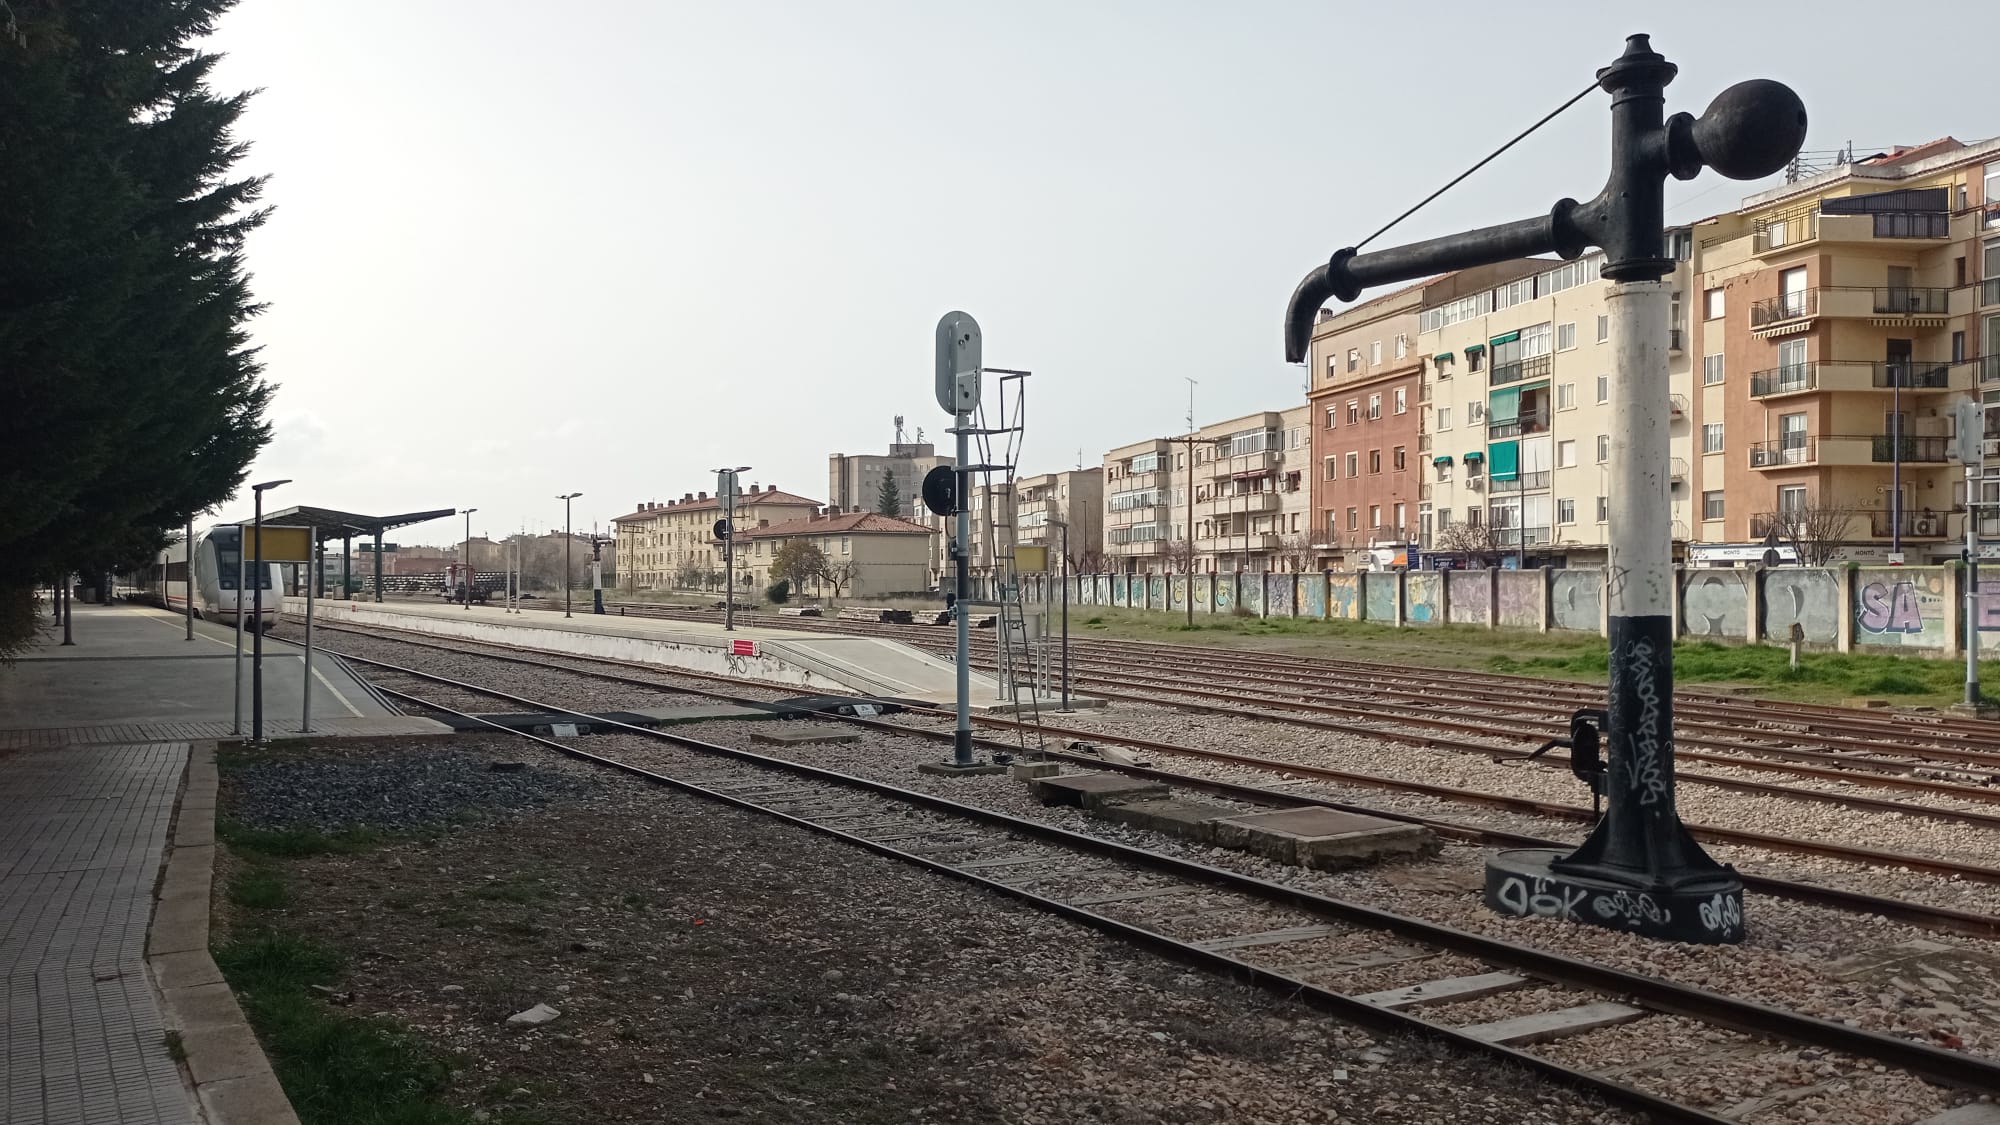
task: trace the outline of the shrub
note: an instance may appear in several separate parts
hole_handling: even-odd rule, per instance
[[[789,600],[791,593],[791,580],[782,578],[768,586],[765,592],[769,601],[775,604],[783,604]]]

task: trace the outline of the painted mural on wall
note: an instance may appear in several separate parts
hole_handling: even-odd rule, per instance
[[[1327,576],[1320,573],[1299,576],[1297,596],[1300,616],[1323,619],[1328,616],[1327,608]]]
[[[1152,575],[1148,580],[1148,607],[1158,609],[1168,607],[1168,578],[1164,575]]]
[[[1397,616],[1396,598],[1397,574],[1384,572],[1368,572],[1361,575],[1364,595],[1365,619],[1392,624]]]
[[[1264,586],[1261,575],[1250,573],[1235,575],[1236,597],[1242,610],[1253,615],[1262,615]]]
[[[1104,605],[1111,605],[1111,592],[1110,575],[1098,575],[1096,583],[1097,588],[1095,600],[1095,604]]]
[[[1132,603],[1132,592],[1133,580],[1128,576],[1120,575],[1113,578],[1112,605],[1130,607]]]
[[[1406,620],[1413,624],[1434,624],[1439,622],[1442,603],[1442,585],[1445,576],[1441,572],[1429,571],[1413,571],[1406,574],[1405,591],[1406,604],[1404,609]]]
[[[1192,576],[1193,604],[1196,612],[1213,612],[1213,584],[1210,575],[1197,574]]]
[[[1838,642],[1841,611],[1841,584],[1835,572],[1823,569],[1778,568],[1765,572],[1762,605],[1762,630],[1765,637],[1777,640],[1788,639],[1792,623],[1801,624],[1807,644],[1835,646]]]
[[[1184,611],[1187,605],[1188,591],[1188,575],[1177,574],[1168,577],[1168,604],[1171,609]]]
[[[1216,574],[1211,576],[1211,603],[1213,612],[1220,614],[1232,612],[1236,599],[1236,583],[1234,574]]]
[[[1756,572],[1736,569],[1706,569],[1687,572],[1682,590],[1681,631],[1686,636],[1742,640],[1748,636],[1748,582]]]
[[[1498,624],[1507,628],[1539,629],[1542,625],[1544,599],[1546,590],[1545,572],[1539,569],[1524,570],[1501,570],[1498,574]]]
[[[1603,625],[1602,618],[1604,573],[1600,568],[1576,568],[1555,572],[1552,591],[1551,624],[1553,628],[1601,634]]]
[[[1491,573],[1488,569],[1474,570],[1455,570],[1447,572],[1449,587],[1449,621],[1454,624],[1485,625],[1489,623],[1491,610]]]
[[[1327,616],[1334,619],[1355,620],[1360,618],[1363,605],[1360,588],[1362,576],[1352,573],[1336,573],[1329,575],[1327,597],[1328,606]]]
[[[1272,572],[1265,575],[1265,597],[1264,601],[1266,616],[1294,616],[1296,609],[1296,575]]]
[[[1944,567],[1895,567],[1891,568],[1863,568],[1856,573],[1855,641],[1859,644],[1936,649],[1950,648],[1949,615],[1952,586],[1950,574]]]

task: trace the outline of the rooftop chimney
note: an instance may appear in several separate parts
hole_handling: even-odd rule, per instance
[[[709,497],[705,490],[700,492],[696,495],[698,500],[705,500]]]

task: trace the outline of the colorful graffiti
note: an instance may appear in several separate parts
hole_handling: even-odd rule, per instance
[[[1476,570],[1455,570],[1445,572],[1449,588],[1449,619],[1450,623],[1485,626],[1490,622],[1492,609],[1491,598],[1493,571],[1484,569]]]
[[[1201,612],[1212,612],[1213,604],[1213,584],[1211,575],[1196,574],[1191,576],[1194,610]]]
[[[1365,620],[1389,623],[1397,621],[1397,574],[1385,572],[1368,572],[1361,575],[1364,594]]]
[[[1351,573],[1335,573],[1328,576],[1328,616],[1335,619],[1360,620],[1363,603],[1361,596],[1361,575]]]
[[[1216,574],[1210,576],[1212,581],[1211,602],[1214,612],[1219,614],[1232,612],[1236,597],[1236,576],[1232,574]]]
[[[1414,571],[1407,574],[1405,582],[1405,615],[1408,622],[1414,624],[1438,623],[1442,594],[1441,588],[1444,577],[1439,571]]]
[[[1546,571],[1538,568],[1527,570],[1503,570],[1497,576],[1498,587],[1497,624],[1509,628],[1540,629],[1543,624],[1545,597],[1548,589]]]
[[[1866,568],[1857,573],[1855,618],[1858,642],[1925,648],[1946,648],[1951,642],[1946,633],[1950,594],[1949,574],[1941,568]]]
[[[1184,610],[1187,605],[1189,579],[1187,575],[1176,574],[1168,579],[1168,607],[1177,610]]]
[[[1288,573],[1274,573],[1265,575],[1265,611],[1267,616],[1288,617],[1295,615],[1296,605],[1296,590],[1295,575]]]
[[[1325,618],[1328,614],[1327,585],[1327,576],[1321,572],[1299,576],[1298,602],[1300,615],[1312,618]]]
[[[1262,615],[1264,600],[1264,585],[1262,577],[1257,573],[1235,575],[1236,593],[1237,601],[1243,611],[1252,615]]]

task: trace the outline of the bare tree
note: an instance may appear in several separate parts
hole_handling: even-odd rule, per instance
[[[831,588],[831,596],[836,599],[840,596],[842,589],[853,582],[858,573],[858,566],[852,561],[836,562],[822,555],[814,576]]]
[[[1194,572],[1198,560],[1196,548],[1193,540],[1189,538],[1183,538],[1168,541],[1163,558],[1163,563],[1168,573],[1190,574]]]
[[[1097,573],[1108,569],[1106,555],[1100,550],[1093,547],[1084,547],[1071,552],[1070,564],[1072,573]]]
[[[1793,546],[1802,565],[1815,567],[1827,565],[1837,554],[1857,513],[1852,509],[1835,505],[1806,504],[1802,506],[1782,509],[1771,514],[1771,532]]]
[[[1314,553],[1310,536],[1303,532],[1296,532],[1280,536],[1277,547],[1272,556],[1272,561],[1276,569],[1293,573],[1303,573],[1311,567],[1314,560]]]
[[[1451,526],[1437,531],[1434,538],[1438,550],[1455,553],[1463,553],[1485,565],[1492,565],[1493,558],[1501,552],[1495,539],[1492,527],[1484,523],[1456,523]]]

